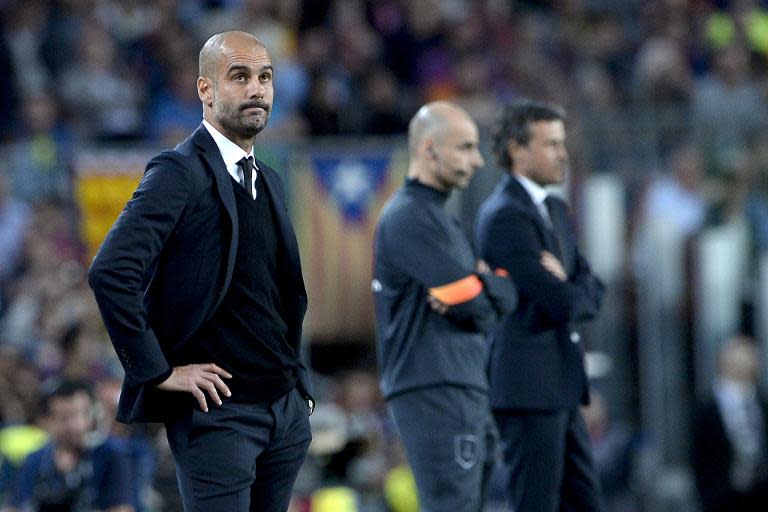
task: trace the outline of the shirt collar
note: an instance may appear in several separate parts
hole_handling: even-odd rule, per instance
[[[253,152],[247,153],[240,147],[229,139],[210,124],[207,120],[203,119],[203,124],[211,135],[220,151],[222,158],[229,173],[236,181],[240,180],[237,170],[237,163],[244,157],[253,157]]]
[[[528,193],[535,205],[538,206],[544,202],[548,194],[545,188],[526,177],[518,174],[513,174],[514,178],[521,184]]]
[[[407,189],[417,194],[424,199],[434,201],[442,205],[446,202],[449,196],[449,192],[444,192],[423,183],[414,178],[406,177],[405,186]]]

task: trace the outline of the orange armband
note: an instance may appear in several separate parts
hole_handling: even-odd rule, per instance
[[[470,301],[482,293],[483,287],[482,281],[475,275],[470,275],[461,279],[438,287],[430,288],[428,293],[444,304],[451,306]]]

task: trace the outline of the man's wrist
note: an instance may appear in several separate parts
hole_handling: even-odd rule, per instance
[[[153,386],[157,386],[161,384],[167,380],[171,375],[173,371],[173,367],[169,367],[165,372],[147,382],[147,385]]]

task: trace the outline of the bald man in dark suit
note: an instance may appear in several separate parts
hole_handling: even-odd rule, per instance
[[[126,373],[118,411],[119,421],[163,421],[167,430],[185,511],[285,511],[288,507],[293,484],[311,439],[308,417],[312,406],[310,381],[299,355],[302,322],[307,304],[296,239],[288,217],[281,179],[275,171],[253,157],[254,138],[267,124],[273,103],[273,66],[266,47],[254,37],[244,32],[228,32],[211,36],[200,52],[197,88],[203,107],[203,123],[186,141],[152,159],[136,191],[107,236],[91,266],[89,278],[111,339]]]

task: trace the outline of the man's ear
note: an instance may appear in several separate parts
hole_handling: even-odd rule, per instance
[[[432,138],[427,137],[422,141],[423,154],[429,155],[430,158],[435,160],[437,159],[434,142]]]
[[[197,81],[197,86],[199,99],[207,106],[211,106],[213,97],[213,87],[211,82],[208,78],[204,77],[199,77]]]
[[[527,146],[519,143],[516,139],[510,139],[506,147],[507,153],[512,162],[519,162],[523,157],[524,152],[527,150]]]

